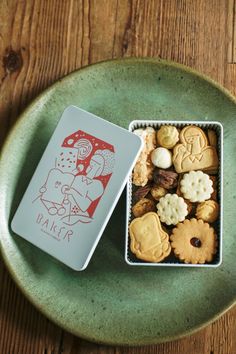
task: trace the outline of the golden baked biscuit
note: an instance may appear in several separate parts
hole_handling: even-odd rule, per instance
[[[133,172],[133,184],[137,186],[145,186],[148,182],[148,181],[152,179],[154,168],[153,164],[152,164],[150,155],[152,151],[156,148],[156,133],[154,129],[150,127],[145,128],[147,129],[140,129],[134,130],[134,134],[140,136],[144,143],[144,146],[135,165]]]
[[[173,162],[176,172],[180,173],[197,170],[201,170],[206,171],[208,170],[213,172],[217,170],[219,163],[217,153],[215,147],[208,145],[208,141],[206,136],[202,129],[196,126],[187,126],[181,130],[180,137],[180,143],[175,146],[173,150]]]
[[[196,217],[197,219],[201,219],[206,222],[212,223],[216,221],[218,217],[219,213],[219,205],[216,201],[212,200],[208,200],[206,201],[201,203],[197,206],[196,213]]]
[[[194,218],[190,220],[186,219],[183,223],[179,223],[176,228],[172,231],[172,235],[170,237],[171,242],[171,246],[174,251],[175,255],[181,260],[186,263],[198,264],[202,264],[206,262],[211,262],[217,249],[217,244],[216,235],[214,229],[210,227],[208,223],[204,223],[203,220],[198,220]]]
[[[210,129],[208,129],[207,134],[209,142],[210,145],[216,148],[217,146],[217,136],[215,131]]]
[[[147,176],[149,181],[153,179],[153,173],[155,166],[153,166],[151,159],[151,152],[155,149],[157,144],[156,139],[156,131],[151,127],[147,127],[146,130],[146,145],[147,163],[146,161],[147,169]]]
[[[157,214],[153,212],[150,212],[139,218],[134,219],[131,223],[129,227],[130,238],[131,240],[130,246],[131,250],[139,259],[150,262],[160,262],[170,254],[171,248],[168,234],[162,229],[161,224],[159,218]]]
[[[145,214],[151,211],[155,211],[156,210],[155,206],[155,202],[154,201],[147,198],[142,198],[132,207],[132,211],[135,217],[140,217]]]
[[[179,133],[176,127],[168,125],[164,125],[158,130],[157,135],[157,140],[159,144],[163,147],[168,149],[172,149],[177,143],[179,140]]]
[[[158,185],[154,185],[151,189],[151,191],[150,191],[152,196],[155,200],[159,200],[159,199],[167,194],[167,190],[164,188]]]

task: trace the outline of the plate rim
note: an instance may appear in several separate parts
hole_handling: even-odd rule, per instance
[[[100,61],[75,70],[59,79],[50,85],[34,98],[23,110],[9,131],[3,143],[0,154],[0,172],[1,170],[2,160],[5,152],[10,144],[11,140],[25,116],[37,102],[56,87],[63,85],[68,79],[68,81],[79,73],[87,71],[92,67],[113,64],[122,65],[126,63],[141,64],[147,63],[145,64],[161,65],[171,67],[193,75],[199,79],[205,81],[218,90],[236,105],[236,97],[227,89],[222,85],[205,74],[202,73],[185,65],[167,59],[143,57],[131,57],[127,58],[119,58]],[[41,308],[39,303],[25,290],[4,250],[1,238],[0,239],[0,254],[7,269],[11,277],[21,292],[34,307],[48,319],[58,326],[72,334],[91,342],[103,344],[125,346],[139,346],[163,343],[180,339],[195,333],[209,325],[218,319],[234,306],[236,303],[236,296],[219,311],[209,319],[193,327],[175,335],[166,335],[165,337],[153,338],[146,341],[139,342],[130,340],[126,343],[122,343],[116,340],[106,340],[102,341],[91,336],[79,333],[79,331],[69,326],[60,319],[56,319],[53,315],[43,308]],[[0,228],[2,223],[2,217],[0,214]],[[0,173],[0,185],[1,183],[1,171]]]

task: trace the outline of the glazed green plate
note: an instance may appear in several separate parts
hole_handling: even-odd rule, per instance
[[[9,136],[2,152],[0,171],[0,218],[2,255],[15,281],[30,301],[49,318],[65,329],[88,340],[112,344],[135,345],[148,344],[175,339],[191,333],[212,321],[233,305],[236,299],[236,225],[235,221],[236,199],[236,102],[223,88],[202,76],[180,65],[153,59],[130,59],[100,63],[75,72],[51,87],[35,100],[22,115]],[[224,125],[224,208],[223,263],[219,268],[194,268],[132,267],[124,262],[125,220],[126,210],[124,193],[117,206],[87,269],[81,273],[73,271],[14,234],[9,230],[9,223],[47,143],[64,109],[67,105],[75,105],[126,128],[132,119],[191,120],[218,120]]]

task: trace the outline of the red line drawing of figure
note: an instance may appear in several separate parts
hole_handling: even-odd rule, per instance
[[[97,150],[91,158],[89,165],[86,170],[84,175],[77,175],[74,179],[70,187],[65,188],[65,193],[68,197],[71,204],[71,208],[70,212],[67,216],[63,217],[63,222],[69,225],[72,225],[79,222],[91,222],[92,220],[88,212],[91,203],[98,199],[102,196],[104,192],[104,188],[103,183],[96,177],[108,175],[112,173],[115,161],[114,156],[114,152],[107,149],[102,150]]]
[[[39,198],[48,211],[49,215],[57,215],[61,216],[65,214],[66,210],[65,205],[68,204],[67,200],[67,196],[65,192],[71,185],[73,183],[75,176],[70,173],[66,173],[62,171],[57,168],[52,168],[49,172],[46,180],[43,186],[39,190],[40,195],[35,199]]]
[[[39,199],[47,210],[49,215],[58,216],[64,224],[73,225],[79,222],[84,223],[89,223],[93,220],[92,216],[111,176],[114,167],[115,159],[114,147],[113,146],[82,131],[77,131],[65,139],[55,161],[55,167],[50,170],[48,174],[45,182],[39,190],[39,194],[33,203]]]

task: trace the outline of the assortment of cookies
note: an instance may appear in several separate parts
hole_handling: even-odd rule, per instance
[[[173,125],[163,125],[156,129],[149,127],[137,129],[133,131],[143,139],[144,147],[132,172],[132,217],[129,225],[130,247],[131,252],[139,259],[148,262],[168,262],[167,257],[173,261],[194,264],[212,263],[218,247],[217,223],[219,219],[219,205],[217,191],[217,186],[219,163],[217,148],[217,133],[212,129],[203,129],[195,125],[186,125],[180,129]]]

